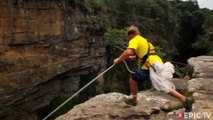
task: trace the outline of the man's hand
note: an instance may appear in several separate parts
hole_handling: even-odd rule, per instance
[[[118,64],[121,60],[118,58],[117,58],[113,60],[113,64]]]
[[[134,49],[129,48],[125,50],[120,56],[121,57],[119,57],[115,59],[114,59],[113,63],[116,64],[117,64],[123,60],[128,59],[130,55],[133,55]]]

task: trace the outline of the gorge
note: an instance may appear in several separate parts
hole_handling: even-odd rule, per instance
[[[1,23],[0,28],[0,81],[0,119],[10,120],[15,118],[21,120],[36,120],[39,109],[45,106],[49,105],[50,101],[54,98],[62,96],[68,96],[78,90],[80,85],[81,77],[90,74],[91,72],[98,71],[106,66],[105,57],[105,51],[103,39],[100,34],[95,34],[87,30],[92,28],[86,25],[79,25],[79,21],[88,17],[77,9],[71,12],[72,6],[68,6],[67,0],[50,0],[52,1],[44,0],[2,0],[0,3],[0,12],[1,10],[0,19]]]
[[[195,11],[200,8],[191,3],[187,4],[181,2],[175,6],[175,4],[164,1],[135,0],[134,2],[119,0],[111,0],[105,1],[106,5],[100,0],[1,0],[0,3],[0,119],[5,120],[40,120],[46,116],[51,111],[50,107],[55,99],[56,102],[58,98],[67,98],[72,95],[90,80],[107,68],[112,61],[111,59],[117,55],[118,51],[111,48],[107,44],[104,36],[109,28],[119,36],[121,31],[112,28],[122,29],[130,25],[135,24],[142,28],[141,33],[156,45],[160,54],[170,59],[181,59],[181,61],[188,60],[188,63],[194,66],[195,70],[194,79],[190,80],[189,86],[198,100],[199,104],[195,104],[196,111],[212,111],[212,57],[210,56],[201,56],[197,58],[192,58],[192,56],[210,54],[212,49],[212,37],[211,23],[209,26],[206,21],[203,27],[204,18],[200,11]],[[76,106],[70,111],[56,119],[119,119],[138,119],[151,118],[155,119],[155,113],[161,113],[161,104],[170,100],[170,98],[164,98],[162,94],[155,91],[145,91],[141,95],[140,104],[144,102],[148,104],[142,104],[132,110],[130,106],[125,105],[123,101],[128,96],[123,94],[129,92],[119,93],[115,87],[127,90],[119,85],[127,83],[126,78],[129,74],[122,73],[122,69],[119,65],[119,70],[116,69],[108,73],[109,78],[115,78],[116,80],[107,82],[108,87],[104,92],[99,88],[106,80],[105,76],[98,79],[98,83],[94,83],[91,88],[83,93],[86,97],[80,96],[82,98],[75,100],[80,104]],[[138,4],[131,14],[128,10]],[[199,39],[202,35],[206,38],[204,43]],[[102,94],[98,97],[96,93],[104,93],[105,91],[109,94]],[[118,108],[116,112],[112,112],[112,107]],[[97,114],[87,113],[88,109]],[[117,40],[109,38],[111,43]],[[76,112],[84,114],[82,116],[74,113]],[[105,8],[109,4],[113,8]],[[117,71],[119,75],[113,75]],[[150,102],[156,103],[150,106]],[[145,111],[139,107],[146,108]],[[207,26],[205,30],[200,30]],[[118,82],[112,86],[113,82]],[[205,44],[200,45],[200,42]],[[162,52],[162,47],[165,52]]]

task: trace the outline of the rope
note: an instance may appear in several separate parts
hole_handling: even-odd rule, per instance
[[[125,65],[127,70],[131,73],[134,74],[136,72],[131,71],[128,66],[125,60],[121,60],[123,61]]]
[[[93,79],[79,90],[70,97],[55,109],[44,118],[41,120],[46,120],[48,118],[63,106],[69,101],[82,91],[92,83],[98,78],[104,74],[108,71],[115,66],[114,64],[108,68],[100,74]],[[123,60],[124,63],[127,69],[130,73],[136,73],[132,71],[131,71],[128,66],[125,60]],[[117,48],[123,51],[125,51],[119,47],[115,47]],[[63,61],[58,64],[65,62]]]
[[[121,60],[123,61],[125,65],[127,70],[131,73],[133,74],[136,73],[131,70],[130,69],[128,65],[125,60]],[[125,50],[118,46],[113,46],[116,48],[122,51],[126,51]]]
[[[116,48],[122,51],[126,51],[125,50],[118,46],[114,46],[114,48]]]
[[[170,62],[174,64],[177,64],[186,66],[190,64],[187,64],[179,62],[173,61],[167,61]]]
[[[92,83],[98,78],[104,74],[116,65],[114,64],[108,68],[100,74],[97,76],[83,87],[75,93],[69,98],[65,101],[59,106],[50,113],[43,119],[41,120],[46,120],[48,118],[59,109],[63,106],[69,101],[83,90]]]

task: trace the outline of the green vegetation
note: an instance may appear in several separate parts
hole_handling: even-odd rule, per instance
[[[208,9],[200,9],[196,1],[195,2],[191,1],[171,0],[170,1],[166,0],[113,0],[69,0],[68,5],[73,9],[80,9],[84,13],[84,17],[79,21],[82,26],[87,25],[88,31],[92,35],[96,34],[103,35],[105,34],[106,44],[112,46],[112,44],[118,44],[114,42],[119,42],[121,41],[116,39],[127,39],[122,36],[116,36],[116,38],[108,42],[109,37],[108,33],[113,32],[124,32],[119,30],[123,30],[130,25],[134,25],[138,26],[141,31],[141,34],[161,50],[162,57],[167,60],[173,60],[182,62],[186,62],[187,59],[193,56],[204,55],[213,55],[212,43],[213,25],[213,11]]]
[[[45,117],[54,110],[66,100],[70,97],[58,97],[54,99],[53,99],[48,106],[45,107],[40,109],[38,113],[38,117],[41,119],[43,119]],[[62,107],[58,110],[52,115],[46,120],[53,120],[59,116],[66,113],[67,112],[75,106],[75,105],[81,103],[77,100],[80,99],[76,97],[74,98],[70,101],[65,104],[66,105]]]
[[[105,0],[106,7],[107,13],[111,15],[117,21],[112,21],[112,26],[107,29],[104,35],[104,37],[108,50],[108,57],[109,63],[112,63],[113,58],[117,58],[121,51],[113,47],[118,46],[124,49],[127,45],[128,41],[127,43],[125,32],[125,28],[130,25],[134,25],[138,26],[141,31],[141,35],[148,39],[155,47],[158,54],[166,61],[173,61],[185,63],[187,59],[194,56],[205,55],[213,55],[213,48],[212,44],[213,38],[213,11],[208,9],[200,9],[197,3],[198,2],[174,0],[173,1],[161,0]],[[176,64],[176,77],[182,78],[186,76],[192,77],[193,70],[191,66],[185,66]],[[120,66],[115,68],[116,70],[112,72],[117,75],[111,74],[110,78],[114,79],[127,81],[128,76],[125,74],[127,73],[126,68]],[[117,82],[112,80],[111,82]]]
[[[77,7],[78,5],[78,9],[79,7],[82,11],[87,13],[87,12],[95,14],[98,14],[100,11],[100,13],[106,11],[106,7],[103,1],[104,0],[75,0],[76,2]]]
[[[123,48],[124,49],[126,49],[127,45],[126,46],[127,42],[127,30],[125,29],[111,29],[111,28],[107,30],[104,35],[104,38],[107,45],[112,47],[117,46],[119,46]]]
[[[179,78],[185,78],[183,77],[187,76],[191,78],[193,77],[193,72],[194,72],[193,68],[194,67],[188,64],[184,66],[181,66],[175,65],[175,76]]]
[[[126,69],[124,64],[118,64],[116,67],[106,73],[105,78],[105,82],[103,88],[104,91],[107,92],[119,92],[127,94],[129,94],[128,83],[128,78],[130,77],[128,72]],[[124,27],[124,29],[113,29],[111,28],[107,30],[104,35],[105,42],[107,46],[108,64],[111,65],[114,58],[118,57],[122,52],[122,50],[125,50],[127,46],[127,31]],[[134,65],[130,64],[128,64],[132,67]]]
[[[98,94],[102,93],[102,90],[100,86],[97,81],[95,81],[87,87],[76,96],[69,101],[63,106],[59,109],[46,120],[53,120],[59,116],[64,114],[68,112],[70,110],[76,105],[82,103],[91,98],[97,95]],[[61,96],[57,97],[52,100],[51,101],[49,105],[42,108],[38,110],[38,119],[42,119],[44,118],[54,110],[60,105],[65,102],[65,101],[71,97],[71,95],[64,95],[62,94]],[[93,67],[88,71],[82,74],[80,74],[80,77],[79,88],[81,88],[83,87],[88,83],[94,78],[99,74],[97,73],[101,70],[97,67]]]
[[[199,9],[197,2],[187,1],[184,2],[179,0],[168,1],[166,0],[115,0],[117,1],[109,0],[104,1],[106,5],[108,10],[113,14],[115,19],[117,19],[116,24],[117,24],[116,28],[120,28],[122,29],[130,25],[136,25],[140,28],[142,36],[146,37],[150,41],[156,46],[160,47],[164,53],[163,55],[164,59],[174,60],[182,62],[185,62],[189,57],[212,53],[212,26],[213,22],[212,18],[213,11],[206,9]]]
[[[79,24],[86,28],[90,36],[99,35],[104,37],[105,43],[107,50],[108,67],[112,64],[112,60],[117,57],[122,52],[116,46],[125,49],[128,43],[126,33],[126,26],[135,25],[139,27],[142,36],[148,39],[155,47],[158,54],[166,61],[172,61],[185,63],[188,58],[201,55],[213,55],[213,10],[205,9],[200,9],[196,1],[166,0],[73,0],[69,0],[69,6],[73,9],[77,9],[82,11],[84,16],[79,22]],[[106,92],[117,91],[126,93],[130,92],[126,88],[128,85],[128,79],[130,75],[123,64],[121,63],[114,68],[105,75],[105,82],[103,90]],[[176,65],[176,77],[192,76],[192,67],[186,66]],[[149,89],[151,84],[147,83],[142,87],[145,89]],[[133,70],[135,65],[129,62],[129,65]]]

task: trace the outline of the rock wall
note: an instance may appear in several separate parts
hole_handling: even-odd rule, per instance
[[[78,8],[74,7],[75,1],[61,0],[1,0],[0,3],[0,119],[11,120],[11,119],[24,120],[36,120],[37,118],[36,112],[37,112],[39,108],[46,106],[55,97],[66,94],[71,94],[80,88],[78,88],[81,74],[87,74],[90,69],[97,70],[105,65],[104,57],[105,55],[105,51],[104,42],[101,35],[92,34],[87,30],[93,26],[80,25],[80,21],[89,16],[85,16]]]
[[[188,86],[189,92],[193,92],[193,95],[195,99],[194,110],[195,112],[200,113],[206,113],[211,114],[211,118],[208,120],[212,120],[213,118],[213,79],[213,56],[198,56],[200,57],[195,57],[191,58],[188,60],[189,64],[193,65],[194,67],[194,77],[193,79],[189,81]],[[201,120],[202,119],[207,119],[206,116],[202,116]]]

